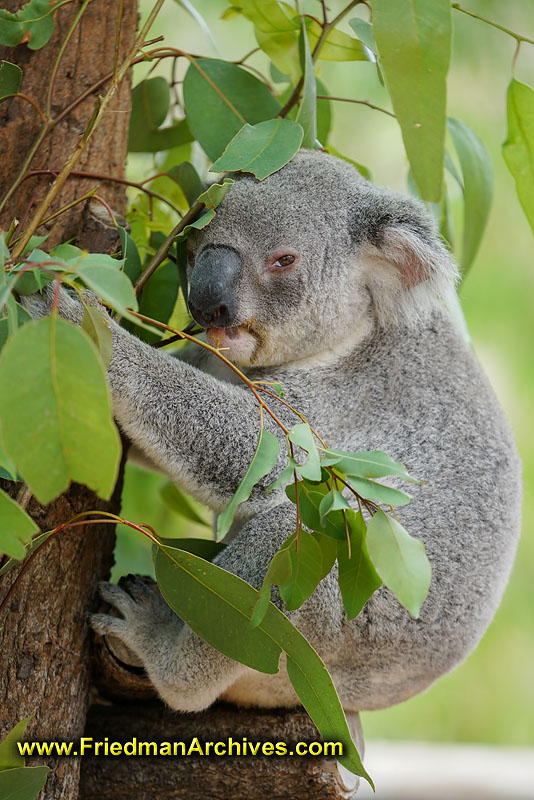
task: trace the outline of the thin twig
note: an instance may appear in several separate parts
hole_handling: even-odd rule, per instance
[[[369,101],[365,100],[354,99],[336,96],[326,95],[317,95],[317,100],[323,99],[328,100],[345,102],[357,104],[366,106],[370,108],[381,112],[390,116],[391,117],[396,118],[396,115],[392,112],[384,108],[374,104]]]
[[[459,3],[452,3],[452,8],[453,8],[465,14],[481,21],[505,33],[513,38],[518,42],[525,42],[534,45],[534,40],[532,39],[517,33],[506,27],[501,25],[478,14],[462,7]]]

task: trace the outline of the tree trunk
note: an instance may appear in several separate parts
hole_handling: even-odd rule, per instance
[[[111,525],[94,525],[60,533],[45,545],[18,584],[0,621],[0,740],[12,726],[27,715],[34,715],[28,729],[28,738],[39,740],[72,739],[83,735],[90,681],[88,633],[85,617],[98,580],[109,575],[115,534]],[[134,41],[137,24],[136,0],[94,0],[87,7],[66,48],[55,78],[50,114],[55,118],[87,89],[113,70],[117,23],[122,8],[119,60],[123,57]],[[130,89],[127,79],[116,93],[108,112],[95,132],[76,169],[123,177],[126,160]],[[19,65],[24,70],[20,90],[45,110],[48,87],[54,64],[63,40],[83,2],[75,0],[56,11],[54,36],[42,50],[32,51],[22,44],[15,48],[0,48],[0,58]],[[17,97],[0,106],[0,196],[9,189],[42,125],[42,120],[30,105]],[[89,121],[97,91],[62,119],[46,138],[32,160],[31,169],[60,169],[78,142]],[[120,507],[120,481],[110,502],[103,502],[84,486],[74,485],[56,501],[43,509],[31,498],[27,509],[43,530],[49,530],[78,513],[92,508],[117,512]],[[83,238],[84,246],[99,252],[109,251],[108,234],[90,224],[82,202],[48,226],[51,233],[45,245],[46,249],[72,236]],[[7,229],[14,218],[25,220],[43,197],[54,176],[44,174],[23,181],[0,216],[0,229]],[[78,797],[79,759],[38,759],[52,768],[40,799],[73,800]],[[49,213],[67,205],[97,184],[99,180],[69,178]],[[124,186],[105,182],[98,192],[115,211],[125,211]],[[0,580],[0,599],[4,598],[18,572],[17,568]],[[3,9],[16,12],[24,3],[4,0]],[[1,486],[15,496],[21,487],[4,481]]]

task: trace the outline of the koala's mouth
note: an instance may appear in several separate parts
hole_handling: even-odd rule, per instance
[[[249,320],[237,326],[222,328],[211,326],[206,329],[206,336],[208,343],[212,346],[222,350],[223,355],[233,362],[241,364],[251,364],[254,360],[257,352],[262,343],[262,339]]]

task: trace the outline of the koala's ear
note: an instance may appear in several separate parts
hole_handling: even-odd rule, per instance
[[[370,292],[379,322],[384,327],[401,322],[414,325],[424,318],[453,290],[458,277],[457,268],[450,254],[437,234],[433,220],[422,205],[410,198],[375,190],[364,215],[360,216],[357,234],[359,263],[367,286]]]

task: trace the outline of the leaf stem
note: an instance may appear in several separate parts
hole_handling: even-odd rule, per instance
[[[311,55],[312,61],[316,60],[331,29],[353,8],[361,2],[361,0],[352,0],[332,21],[323,23],[321,33],[318,39]],[[301,75],[290,97],[278,115],[284,118],[298,101],[304,82],[304,76]]]
[[[463,13],[487,24],[505,33],[515,39],[518,43],[525,42],[534,45],[534,40],[523,35],[519,34],[504,26],[469,10],[464,8],[458,3],[452,3],[452,8],[453,8]]]
[[[317,99],[323,99],[328,100],[345,102],[363,105],[375,110],[379,111],[392,117],[396,119],[396,115],[392,112],[384,108],[374,104],[369,101],[328,95],[317,95]]]

